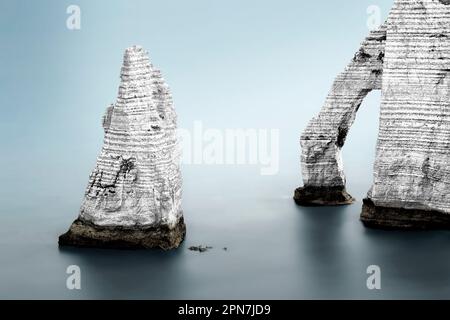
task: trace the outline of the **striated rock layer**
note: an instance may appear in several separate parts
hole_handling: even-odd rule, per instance
[[[305,185],[318,188],[338,186],[345,191],[345,181],[340,154],[347,133],[362,100],[369,90],[382,89],[382,97],[379,132],[374,170],[374,183],[364,202],[361,219],[367,226],[405,228],[447,227],[450,210],[450,158],[450,0],[396,0],[385,25],[381,29],[370,34],[346,71],[337,78],[329,97],[319,116],[313,119],[301,137],[302,153],[302,166]]]
[[[118,96],[116,103],[107,108],[103,121],[105,136],[102,150],[97,160],[97,164],[90,176],[78,219],[74,222],[68,232],[59,238],[60,245],[65,245],[126,248],[133,247],[149,248],[158,247],[165,249],[175,248],[183,241],[185,230],[181,206],[181,190],[180,155],[176,133],[177,123],[170,91],[159,71],[150,62],[147,53],[141,47],[135,46],[125,50]]]

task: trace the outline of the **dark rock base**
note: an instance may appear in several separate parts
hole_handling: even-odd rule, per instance
[[[362,212],[360,219],[366,227],[382,229],[408,229],[415,230],[438,229],[450,229],[450,215],[437,211],[433,211],[387,207],[376,206],[370,199],[367,198],[363,200]]]
[[[295,189],[294,199],[297,204],[303,206],[330,206],[345,205],[352,204],[355,200],[351,195],[347,193],[344,186],[338,187],[317,187],[306,186]]]
[[[177,248],[184,239],[186,231],[186,226],[182,217],[174,229],[170,229],[166,226],[146,228],[128,228],[106,227],[100,227],[79,219],[75,220],[71,226],[69,231],[59,237],[59,246],[89,247],[119,249],[142,249],[159,248],[166,250]]]

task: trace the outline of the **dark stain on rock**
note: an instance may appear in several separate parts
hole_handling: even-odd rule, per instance
[[[433,38],[447,38],[449,37],[445,34],[441,33],[437,34],[434,34],[429,37]]]
[[[342,148],[344,145],[346,137],[348,132],[348,128],[346,127],[340,126],[338,129],[338,133],[337,137],[336,144],[339,148]]]
[[[382,70],[378,69],[374,69],[376,70],[372,70],[372,74],[376,74],[374,75],[378,76],[381,74],[382,74]]]
[[[353,61],[358,62],[365,62],[369,60],[372,56],[368,53],[362,48],[354,55]]]

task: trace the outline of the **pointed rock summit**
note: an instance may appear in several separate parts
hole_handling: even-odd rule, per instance
[[[301,158],[304,186],[296,190],[294,198],[299,205],[334,205],[351,203],[354,199],[345,191],[345,179],[340,152],[356,114],[365,96],[372,90],[381,90],[382,97],[379,132],[374,170],[374,183],[363,204],[361,219],[366,226],[386,228],[450,228],[450,128],[450,0],[396,0],[386,22],[380,29],[369,34],[344,72],[337,77],[324,106],[318,116],[312,119],[301,137],[302,154]]]
[[[170,91],[159,71],[150,62],[147,52],[141,46],[132,46],[125,51],[121,73],[121,81],[116,103],[107,108],[103,119],[104,143],[95,168],[90,176],[78,219],[74,221],[68,232],[59,237],[59,245],[67,245],[89,247],[134,248],[153,248],[158,247],[166,250],[178,247],[185,237],[185,227],[181,206],[181,189],[180,154],[176,132],[177,121]]]

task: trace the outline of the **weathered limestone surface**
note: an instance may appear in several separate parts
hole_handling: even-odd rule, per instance
[[[373,86],[365,89],[379,89],[381,83],[382,97],[379,133],[374,170],[374,183],[364,203],[361,218],[367,226],[405,228],[448,227],[450,219],[450,122],[450,0],[396,0],[385,25],[379,32],[385,32],[385,40],[379,47],[381,61],[375,61],[372,54],[366,65],[355,65],[362,84],[368,80],[367,70],[372,70],[379,75]],[[345,86],[346,82],[339,76],[327,101],[318,118],[313,119],[301,138],[302,149],[302,164],[305,186],[326,187],[333,185],[345,188],[345,180],[339,155],[339,150],[349,129],[360,101],[361,85],[353,84]],[[349,75],[348,69],[343,75]],[[328,130],[332,133],[324,134]]]
[[[90,176],[78,219],[73,223],[69,231],[60,237],[59,244],[64,245],[110,247],[140,247],[145,248],[158,247],[169,249],[177,247],[184,238],[185,230],[181,206],[181,192],[180,153],[176,134],[177,122],[170,91],[159,71],[150,63],[147,52],[135,45],[125,51],[117,102],[107,108],[102,122],[105,134],[103,148],[97,160],[97,164]]]

